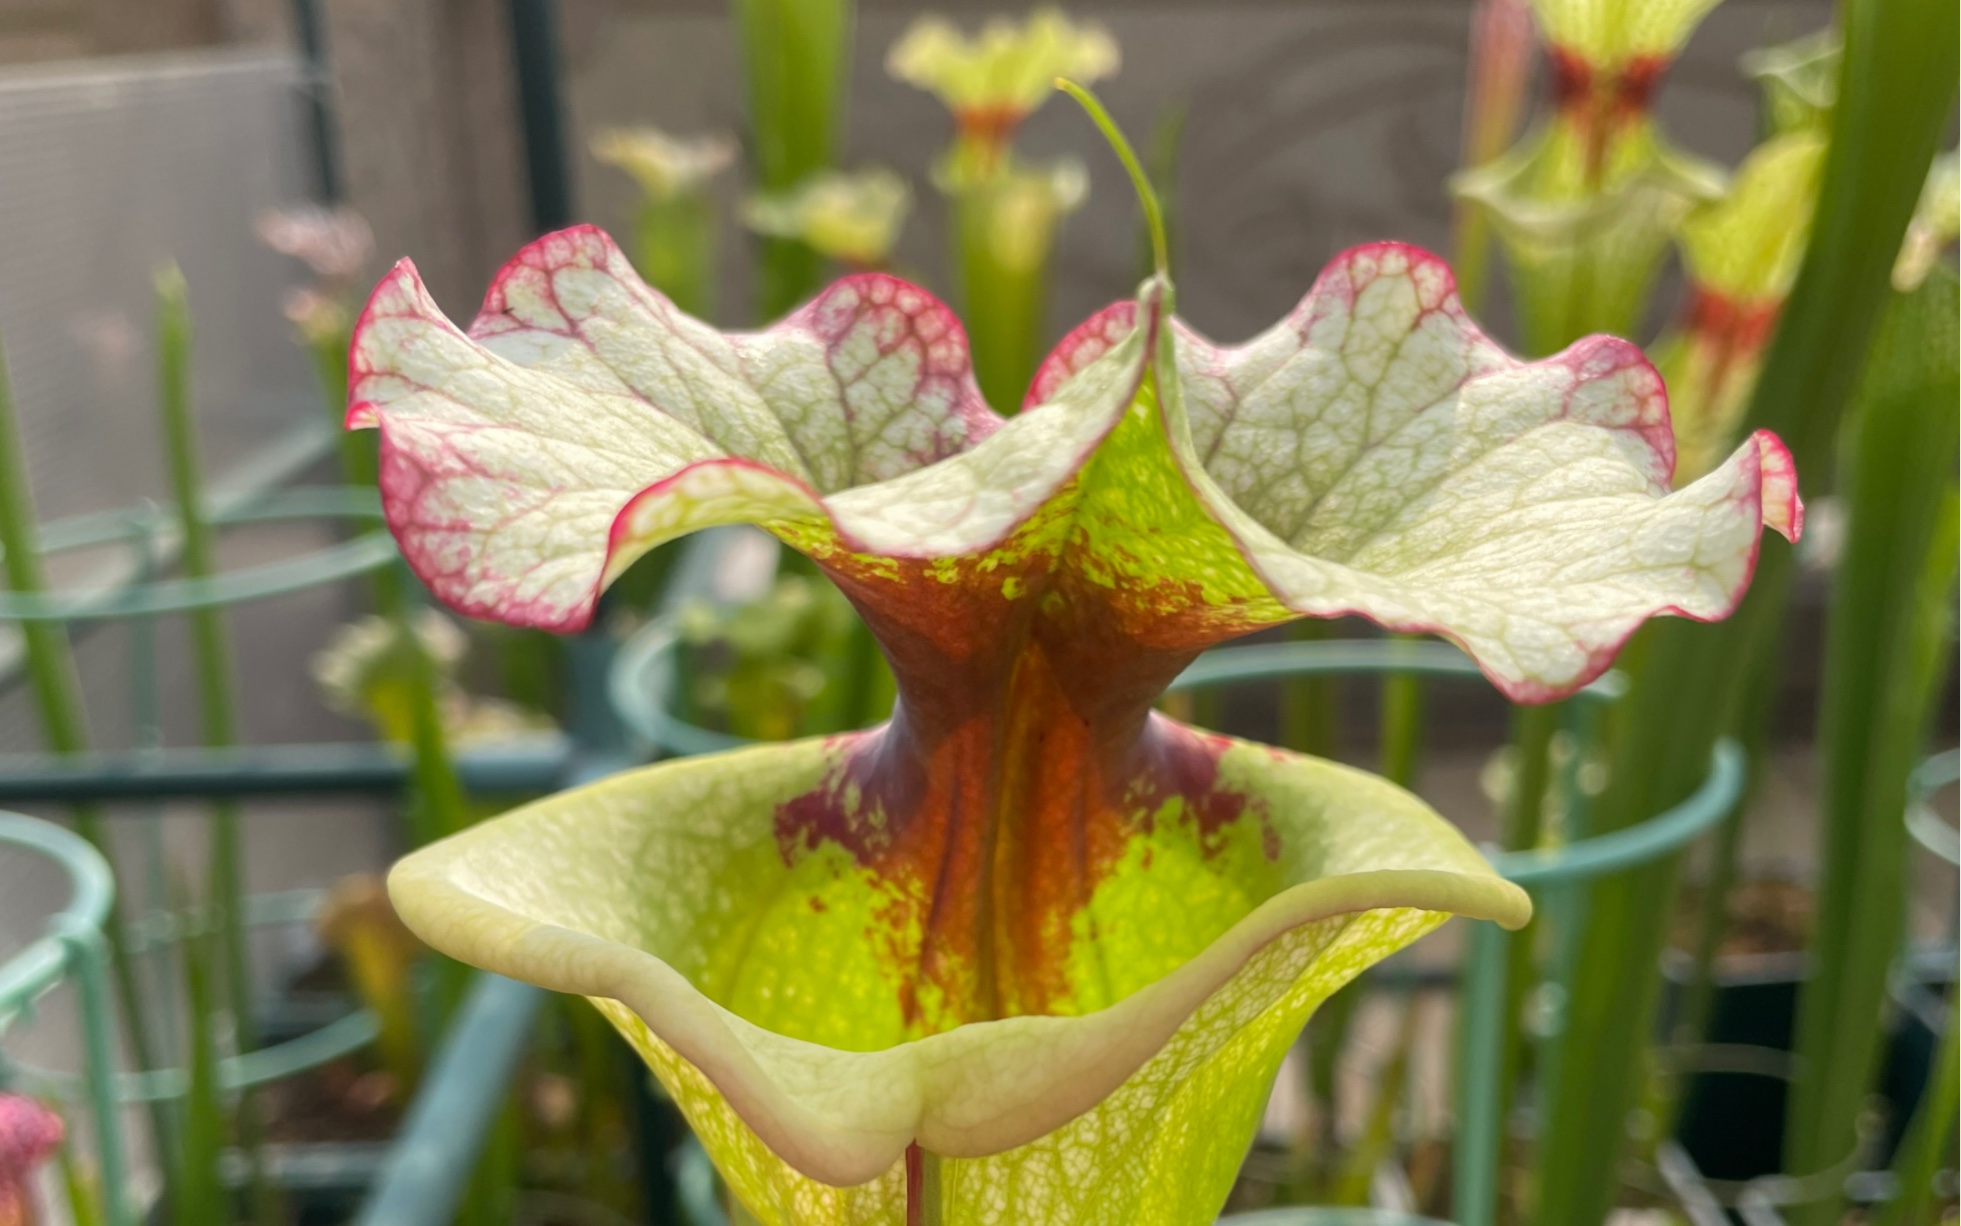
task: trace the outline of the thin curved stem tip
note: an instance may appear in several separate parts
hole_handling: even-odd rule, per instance
[[[1152,246],[1155,270],[1160,277],[1168,278],[1168,245],[1162,211],[1157,195],[1130,143],[1095,94],[1085,87],[1067,78],[1056,77],[1054,87],[1067,94],[1079,103],[1102,133],[1131,178],[1144,212]]]

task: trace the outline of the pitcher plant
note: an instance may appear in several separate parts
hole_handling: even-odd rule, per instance
[[[1531,903],[1415,796],[1365,772],[1184,726],[1151,709],[1166,685],[1204,648],[1289,619],[1354,614],[1454,641],[1513,699],[1550,701],[1593,679],[1648,616],[1725,617],[1749,583],[1763,526],[1795,537],[1802,513],[1787,452],[1762,432],[1693,484],[1670,491],[1675,452],[1662,380],[1634,345],[1596,335],[1538,363],[1512,358],[1465,316],[1443,261],[1402,243],[1379,242],[1338,255],[1291,314],[1245,345],[1218,346],[1178,319],[1164,264],[1135,294],[1084,321],[1046,358],[1012,419],[989,410],[975,383],[961,324],[928,292],[879,272],[846,277],[767,330],[726,334],[687,317],[645,285],[605,233],[584,226],[540,238],[507,264],[467,332],[446,319],[405,260],[378,286],[356,332],[348,425],[379,430],[386,515],[410,565],[461,613],[567,632],[588,625],[604,587],[649,548],[712,525],[754,523],[812,558],[865,617],[899,681],[892,719],[866,731],[659,764],[534,803],[410,855],[391,875],[393,901],[418,936],[455,958],[593,1000],[648,1061],[749,1213],[764,1223],[1206,1223],[1226,1199],[1281,1059],[1317,1003],[1366,967],[1458,914],[1522,925]],[[1132,155],[1114,138],[1152,219],[1157,212]]]

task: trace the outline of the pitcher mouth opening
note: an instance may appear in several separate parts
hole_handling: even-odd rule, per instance
[[[882,887],[840,844],[822,839],[785,861],[776,818],[784,802],[822,786],[845,746],[835,739],[780,744],[652,767],[537,803],[407,857],[390,886],[403,918],[435,947],[500,973],[622,1004],[638,1020],[626,1025],[665,1076],[701,1077],[793,1164],[809,1120],[811,1078],[884,1078],[880,1101],[854,1108],[852,1159],[882,1171],[871,1135],[902,1116],[900,1144],[932,1134],[939,1153],[977,1157],[1031,1141],[1097,1105],[1173,1039],[1207,1000],[1275,957],[1282,963],[1249,981],[1278,994],[1332,949],[1410,941],[1455,911],[1522,923],[1530,904],[1419,802],[1384,782],[1345,768],[1232,741],[1216,765],[1224,788],[1291,801],[1271,828],[1237,818],[1217,825],[1172,803],[1157,808],[1081,914],[1081,936],[1061,969],[1076,991],[1056,1008],[986,1020],[952,1020],[931,979],[916,975],[921,930],[907,890]],[[1045,1091],[997,1104],[986,1077],[958,1073],[965,1062],[996,1060],[1005,1041],[1042,1069]],[[1404,852],[1385,858],[1373,839],[1350,845],[1357,810]],[[804,1173],[836,1184],[848,1172],[812,1151]],[[1304,794],[1347,797],[1331,809],[1297,803]],[[1338,959],[1342,979],[1379,954]],[[905,997],[910,987],[921,1013],[908,1018]],[[940,1029],[922,1024],[937,1009]]]

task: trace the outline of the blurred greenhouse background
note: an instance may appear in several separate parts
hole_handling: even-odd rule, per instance
[[[633,1053],[586,1007],[425,955],[388,911],[377,878],[404,851],[510,805],[660,755],[860,726],[891,702],[869,638],[819,575],[752,529],[718,529],[638,563],[590,630],[570,638],[422,613],[420,587],[380,553],[372,460],[338,431],[348,311],[405,255],[451,319],[467,321],[499,267],[539,233],[591,221],[653,269],[664,233],[679,234],[672,296],[724,330],[768,323],[772,251],[757,229],[812,237],[781,193],[759,204],[758,144],[737,11],[780,31],[842,11],[849,38],[833,167],[896,172],[905,185],[893,240],[824,267],[888,269],[958,304],[978,295],[946,169],[947,110],[886,66],[922,5],[801,0],[0,0],[0,352],[50,589],[94,594],[68,624],[86,743],[56,744],[30,626],[0,605],[0,809],[107,826],[121,919],[177,914],[131,934],[154,1043],[187,1071],[163,1091],[122,1094],[129,1183],[105,1197],[87,1087],[73,1076],[93,1055],[73,973],[25,1006],[0,974],[0,1096],[67,1097],[62,1161],[13,1162],[0,1116],[0,1226],[103,1222],[713,1224],[748,1220]],[[1617,1226],[1900,1222],[1889,1177],[1930,1069],[1956,971],[1953,763],[1923,773],[1919,836],[1949,852],[1909,851],[1896,884],[1905,940],[1878,1073],[1858,1093],[1860,1149],[1827,1196],[1777,1184],[1795,999],[1832,842],[1818,733],[1834,569],[1847,532],[1824,475],[1805,472],[1810,511],[1757,744],[1739,856],[1724,866],[1720,833],[1689,844],[1679,901],[1660,915],[1670,982],[1640,1064],[1631,1139],[1594,1169]],[[1170,213],[1179,316],[1216,341],[1242,342],[1287,313],[1337,252],[1385,238],[1462,256],[1466,212],[1450,185],[1466,162],[1476,24],[1527,11],[1501,0],[1109,0],[1067,6],[1121,50],[1096,92],[1140,150]],[[1305,1202],[1375,1207],[1384,1217],[1271,1220],[1599,1226],[1541,1213],[1527,1080],[1557,1023],[1571,950],[1499,954],[1507,1083],[1483,1185],[1452,1155],[1473,921],[1458,920],[1326,1004],[1283,1072],[1226,1209],[1240,1214]],[[1606,752],[1566,723],[1532,743],[1499,693],[1480,684],[1425,684],[1414,772],[1383,765],[1392,691],[1373,679],[1285,681],[1169,697],[1180,718],[1397,774],[1477,845],[1529,852],[1510,813],[1521,773],[1581,809],[1610,786]],[[1023,165],[1087,172],[1048,199],[1055,248],[1034,281],[1039,352],[1152,273],[1137,199],[1076,105],[1057,95],[1013,133]],[[1652,97],[1658,125],[1680,149],[1734,169],[1772,129],[1749,56],[1827,28],[1868,0],[1722,0],[1700,21]],[[226,521],[213,569],[268,579],[249,600],[138,607],[153,584],[198,579],[168,455],[170,263],[188,288],[191,393],[208,520]],[[1742,1029],[1687,1035],[1716,1054],[1777,1049],[1774,1099],[1661,1136],[1692,1093],[1648,1063],[1710,1007]],[[50,861],[0,841],[0,960],[31,952],[71,887]],[[674,213],[608,133],[646,126],[708,143]],[[241,804],[242,884],[259,902],[246,986],[225,963],[224,806]],[[1712,1007],[1692,987],[1709,878],[1734,871],[1715,976],[1731,1003]],[[1646,345],[1681,315],[1685,274],[1671,257],[1630,334]],[[1925,1222],[1955,1220],[1952,1116],[1933,1139]],[[1957,717],[1950,625],[1928,735],[1912,762],[1955,745]],[[1524,348],[1496,248],[1476,318],[1512,349]],[[263,1045],[308,1066],[240,1096],[237,1057]],[[212,758],[215,659],[236,707],[215,718],[240,745],[304,753]],[[966,31],[1023,9],[952,0],[930,7]],[[1374,625],[1349,617],[1305,637],[1382,641]],[[1556,90],[1544,66],[1528,69],[1526,114]],[[1951,63],[1939,121],[1939,148],[1954,146]],[[1703,1087],[1702,1099],[1760,1094],[1744,1077]],[[476,1026],[445,1075],[442,1042]],[[100,751],[70,769],[46,750]],[[616,695],[644,683],[652,715]]]

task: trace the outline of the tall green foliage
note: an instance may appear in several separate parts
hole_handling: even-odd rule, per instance
[[[175,265],[163,267],[155,276],[158,393],[172,492],[176,501],[182,571],[190,578],[203,579],[216,574],[216,532],[207,518],[191,385],[192,328],[185,281]],[[249,1043],[253,1027],[241,909],[242,889],[237,802],[221,800],[212,809],[211,892],[225,964],[222,978],[242,1041]],[[204,744],[223,748],[237,743],[238,725],[234,700],[235,683],[225,618],[218,608],[200,608],[190,614],[191,645]]]
[[[1888,291],[1888,275],[1954,98],[1956,11],[1950,0],[1850,0],[1842,7],[1846,51],[1810,250],[1751,402],[1748,425],[1774,428],[1785,438],[1809,487],[1824,485],[1838,423]],[[1552,1226],[1589,1226],[1604,1219],[1612,1203],[1658,989],[1657,961],[1674,895],[1676,864],[1671,860],[1600,882],[1581,924],[1563,1034],[1557,1044],[1537,1163],[1537,1220]],[[1736,616],[1718,627],[1670,620],[1649,626],[1623,661],[1636,677],[1613,747],[1612,787],[1595,812],[1595,830],[1618,829],[1643,820],[1687,796],[1706,769],[1714,739],[1743,722],[1741,698],[1774,651],[1790,576],[1790,551],[1767,540],[1750,596]],[[1587,1076],[1559,1076],[1559,1068],[1583,1061]]]
[[[854,7],[852,0],[732,0],[732,11],[740,37],[747,90],[751,157],[757,184],[766,193],[786,192],[817,171],[833,165],[843,122],[843,97],[848,83]],[[815,250],[797,239],[769,238],[763,241],[756,313],[766,321],[781,316],[818,288],[823,263]]]
[[[218,981],[223,977],[223,955],[211,933],[193,927],[184,936],[181,952],[190,1021],[185,1095],[178,1105],[176,1167],[170,1188],[169,1199],[172,1223],[223,1223],[233,1218],[221,1172],[221,1161],[226,1135],[216,1039],[224,1006],[219,1003]],[[175,889],[179,913],[190,914],[188,890]]]
[[[991,407],[1005,416],[1017,411],[1042,358],[1053,247],[1064,218],[1082,202],[1088,186],[1079,164],[1066,161],[1047,167],[1005,166],[993,173],[964,181],[942,174],[941,185],[950,195],[956,242],[954,250],[963,320],[969,333],[977,382]]]
[[[1877,1215],[1878,1226],[1909,1226],[1932,1219],[1936,1175],[1954,1155],[1953,1132],[1957,1111],[1957,1098],[1961,1098],[1961,1052],[1957,1052],[1957,1013],[1951,1006],[1946,1027],[1925,1093],[1896,1156],[1894,1171],[1897,1180],[1894,1199]]]
[[[1943,268],[1912,293],[1895,298],[1876,334],[1845,442],[1839,482],[1848,513],[1847,547],[1831,604],[1819,736],[1824,755],[1822,867],[1811,973],[1801,995],[1796,1044],[1797,1068],[1786,1129],[1786,1170],[1798,1175],[1823,1170],[1845,1158],[1856,1145],[1855,1123],[1876,1071],[1889,968],[1902,934],[1909,851],[1903,816],[1911,768],[1923,751],[1932,712],[1947,673],[1951,589],[1956,567],[1955,462],[1961,371],[1957,371],[1957,283]],[[1834,1198],[1808,1205],[1800,1222],[1834,1222],[1841,1207]]]
[[[205,579],[217,574],[216,530],[207,517],[191,380],[192,328],[186,283],[178,269],[169,264],[155,276],[158,393],[172,490],[177,506],[181,569],[188,578]],[[221,800],[212,806],[208,912],[215,922],[215,960],[187,951],[188,973],[205,977],[192,983],[193,991],[209,991],[219,983],[239,1049],[248,1050],[257,1042],[245,917],[240,808],[235,800]],[[191,649],[205,745],[216,747],[234,746],[240,736],[227,622],[221,609],[207,606],[190,612]],[[257,1099],[248,1092],[239,1097],[233,1123],[250,1165],[254,1220],[270,1224],[280,1215],[275,1192],[262,1175]],[[197,1060],[213,1058],[212,1009],[195,1010],[191,1019],[194,1075]],[[186,1126],[186,1178],[203,1178],[192,1169],[201,1159],[190,1149],[198,1129]]]
[[[0,348],[0,586],[17,593],[38,594],[46,588],[33,501],[4,352]],[[56,754],[75,754],[89,749],[89,736],[76,665],[66,628],[56,621],[27,621],[19,624],[29,683],[47,749]],[[156,1068],[154,1046],[132,958],[125,937],[125,903],[120,898],[112,899],[104,927],[118,1003],[131,1055],[139,1069]],[[113,865],[115,860],[101,811],[91,804],[72,810],[77,830]],[[156,1153],[166,1157],[173,1149],[173,1139],[161,1107],[151,1103],[149,1117]]]

